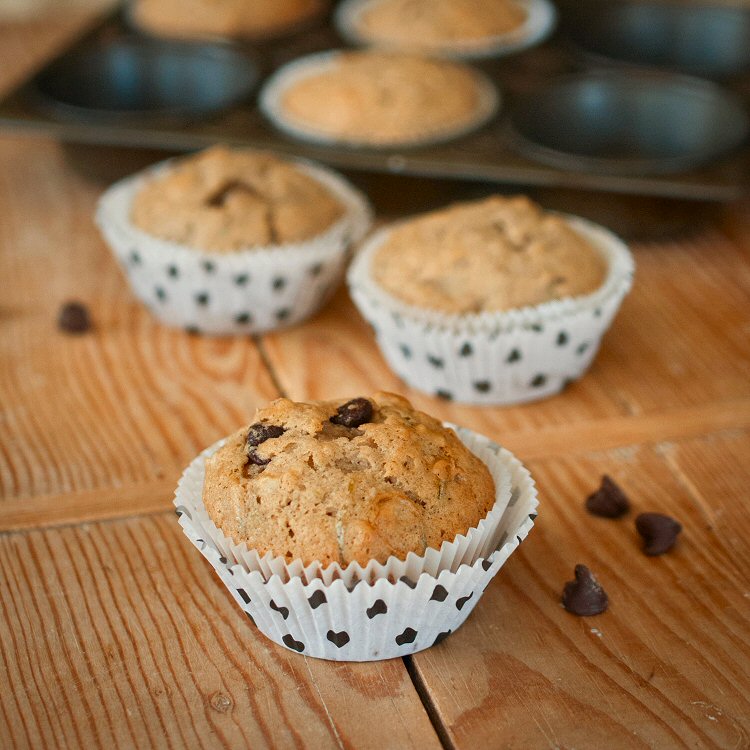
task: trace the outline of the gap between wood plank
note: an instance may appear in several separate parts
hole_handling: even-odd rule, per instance
[[[447,728],[440,718],[439,712],[432,699],[429,691],[414,663],[412,654],[402,657],[402,660],[416,692],[422,704],[444,750],[457,750],[455,744],[452,740]]]

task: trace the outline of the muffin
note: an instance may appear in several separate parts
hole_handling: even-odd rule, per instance
[[[256,333],[299,322],[317,310],[339,283],[352,245],[366,232],[371,214],[366,199],[336,173],[308,162],[284,159],[262,151],[236,150],[218,146],[196,155],[164,163],[114,185],[101,197],[97,211],[98,224],[128,276],[135,294],[165,323],[198,332],[218,334]]]
[[[268,81],[261,93],[260,104],[265,114],[279,127],[298,137],[315,141],[374,147],[413,145],[451,139],[480,126],[494,114],[497,106],[497,94],[492,84],[477,71],[461,64],[405,54],[370,51],[320,53],[302,58],[283,67]]]
[[[633,260],[623,243],[604,229],[578,218],[547,213],[526,198],[495,198],[452,206],[381,230],[366,243],[349,273],[350,290],[359,310],[375,329],[377,340],[390,367],[410,385],[442,398],[481,404],[502,404],[532,400],[558,392],[587,369],[632,280]]]
[[[134,196],[131,214],[132,223],[144,232],[166,240],[219,253],[233,252],[247,248],[304,242],[324,232],[344,214],[344,206],[325,185],[293,164],[263,151],[234,151],[222,146],[216,146],[193,157],[188,158],[146,183]]]
[[[496,196],[478,202],[455,205],[417,218],[394,229],[376,251],[372,263],[373,278],[388,293],[408,304],[451,314],[494,312],[541,304],[547,301],[591,293],[601,285],[606,273],[606,261],[589,240],[574,229],[560,216],[543,212],[540,207],[524,197],[508,199]]]
[[[465,621],[496,573],[533,527],[538,505],[534,483],[526,469],[512,455],[491,440],[463,428],[443,425],[416,410],[402,397],[380,392],[372,397],[303,404],[281,399],[258,411],[252,425],[203,451],[185,470],[175,493],[175,509],[184,533],[210,563],[245,614],[270,639],[288,649],[314,657],[350,661],[367,661],[403,656],[440,643]],[[467,530],[437,547],[426,547],[461,529]]]
[[[225,535],[259,553],[310,562],[366,565],[372,559],[384,564],[392,555],[403,560],[410,551],[422,556],[427,547],[437,548],[478,524],[495,504],[495,486],[486,465],[463,445],[454,432],[426,414],[413,409],[407,400],[393,394],[377,393],[371,398],[304,404],[281,398],[257,413],[253,424],[228,438],[226,444],[207,461],[203,501],[210,518]]]
[[[131,18],[134,25],[147,32],[160,36],[182,38],[197,38],[209,36],[236,37],[256,37],[273,36],[285,32],[318,15],[326,6],[325,0],[135,0],[131,8]]]
[[[336,24],[343,36],[353,43],[447,57],[479,58],[499,56],[531,46],[543,40],[553,29],[556,14],[553,6],[545,0],[497,0],[490,2],[483,0],[347,0],[336,9]]]

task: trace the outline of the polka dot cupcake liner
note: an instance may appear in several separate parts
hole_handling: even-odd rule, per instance
[[[309,162],[294,162],[300,169],[327,188],[344,206],[344,214],[329,229],[306,242],[245,249],[227,253],[211,252],[154,237],[131,224],[130,213],[135,195],[145,182],[173,166],[171,160],[114,184],[101,196],[97,209],[96,219],[102,233],[122,267],[135,294],[161,322],[193,332],[218,335],[259,333],[299,323],[320,309],[340,283],[353,247],[369,229],[372,217],[368,200],[337,173]]]
[[[392,229],[386,227],[367,240],[349,270],[348,281],[351,294],[359,310],[373,328],[382,354],[393,371],[410,386],[443,399],[478,405],[502,405],[526,402],[553,395],[584,374],[594,359],[602,337],[609,327],[623,299],[631,287],[634,271],[634,261],[626,245],[608,230],[578,217],[566,216],[567,222],[598,249],[607,262],[608,271],[603,285],[592,294],[547,302],[540,305],[506,311],[466,315],[448,314],[418,308],[394,298],[377,284],[369,272],[374,256]]]
[[[457,629],[469,615],[494,576],[533,527],[538,507],[536,488],[530,474],[512,454],[486,438],[464,429],[456,428],[461,440],[486,462],[494,477],[504,475],[508,493],[500,508],[498,523],[482,535],[482,541],[460,563],[442,566],[424,557],[421,566],[391,558],[384,566],[366,566],[367,576],[357,575],[351,566],[333,576],[318,575],[297,575],[292,564],[284,573],[271,573],[235,553],[232,546],[207,518],[201,502],[204,459],[219,447],[221,442],[203,452],[186,470],[176,491],[175,508],[185,534],[207,559],[240,606],[264,634],[279,645],[313,657],[346,661],[368,661],[407,655],[435,645]]]
[[[421,130],[401,139],[382,142],[332,136],[288,115],[282,104],[284,95],[291,86],[307,77],[323,72],[334,66],[339,55],[346,51],[330,50],[308,55],[286,64],[270,76],[261,90],[258,101],[261,111],[276,127],[292,137],[315,144],[334,145],[344,145],[376,149],[387,149],[426,145],[452,140],[475,130],[489,121],[497,112],[500,106],[500,96],[494,84],[481,72],[473,69],[478,91],[478,104],[472,117],[453,126]]]
[[[420,47],[420,51],[446,58],[464,60],[495,58],[516,53],[542,43],[554,30],[557,20],[557,12],[555,6],[548,0],[514,0],[526,13],[526,20],[516,28],[505,33],[486,37],[478,40],[456,40],[428,47]],[[346,0],[336,8],[334,19],[338,32],[351,44],[390,49],[414,50],[397,42],[390,44],[384,40],[369,37],[361,25],[362,16],[368,9],[377,5],[380,0]]]

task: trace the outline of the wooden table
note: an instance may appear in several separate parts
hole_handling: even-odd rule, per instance
[[[588,376],[556,398],[517,408],[470,408],[442,403],[404,387],[389,371],[343,289],[317,318],[292,330],[255,339],[204,339],[159,327],[135,301],[90,218],[100,189],[68,167],[58,144],[2,136],[0,151],[0,747],[104,747],[511,748],[750,747],[750,204],[729,206],[719,221],[694,238],[636,245],[637,281]],[[367,664],[327,663],[291,653],[270,643],[251,626],[210,569],[183,536],[171,510],[172,492],[182,467],[203,447],[252,418],[254,408],[283,393],[299,400],[365,394],[381,388],[403,392],[422,409],[490,435],[521,456],[538,482],[542,504],[536,529],[498,575],[463,628],[439,646],[402,660]],[[654,510],[675,515],[685,527],[675,551],[657,559],[643,556],[631,518],[610,521],[588,516],[581,503],[606,471],[627,490],[637,511]],[[81,19],[0,27],[0,84],[5,88],[63,40]],[[611,607],[603,616],[581,620],[560,608],[560,591],[579,561],[594,569],[610,595]],[[57,307],[71,297],[90,304],[96,328],[89,336],[69,337],[55,330]]]

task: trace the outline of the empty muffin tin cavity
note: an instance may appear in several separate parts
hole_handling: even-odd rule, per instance
[[[750,8],[740,7],[644,2],[603,2],[599,0],[570,0],[563,5],[563,28],[566,36],[580,49],[596,57],[644,66],[661,68],[709,77],[724,77],[750,71]]]
[[[256,85],[259,76],[256,64],[248,55],[225,43],[158,41],[142,38],[123,37],[112,40],[100,40],[84,46],[63,57],[34,80],[34,90],[40,102],[57,116],[99,122],[139,121],[166,117],[184,119],[199,117],[226,108],[248,96]]]
[[[561,77],[519,99],[511,115],[516,146],[528,156],[540,162],[559,168],[608,174],[650,174],[676,172],[705,164],[726,154],[740,145],[748,134],[748,116],[738,99],[710,82],[679,75],[611,71]]]

